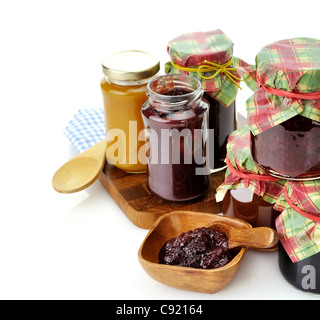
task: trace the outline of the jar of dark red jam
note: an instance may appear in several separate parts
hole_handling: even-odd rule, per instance
[[[292,118],[256,135],[251,134],[251,147],[252,157],[260,168],[271,175],[286,179],[297,180],[311,180],[320,177],[320,122],[298,115],[297,115]]]
[[[207,161],[208,127],[209,105],[203,98],[203,90],[199,81],[190,75],[173,74],[157,77],[149,82],[147,88],[148,101],[143,106],[142,113],[149,149],[147,153],[147,168],[146,181],[147,187],[153,194],[164,199],[174,201],[184,201],[199,197],[205,193],[210,185],[208,175],[210,171]]]
[[[226,156],[226,149],[227,141],[229,136],[236,128],[236,113],[235,100],[227,107],[209,95],[210,94],[205,93],[204,95],[205,99],[209,102],[210,106],[209,111],[209,128],[214,130],[214,142],[215,143],[211,144],[210,156],[214,159],[210,161],[214,163],[211,169],[213,173],[220,171],[226,168],[225,160]]]
[[[257,195],[247,188],[241,188],[237,189],[228,190],[223,200],[222,210],[224,216],[234,217],[240,219],[244,220],[249,223],[254,227],[267,227],[275,229],[275,221],[280,212],[273,209],[273,204],[266,202],[262,197]]]
[[[303,291],[318,294],[320,294],[320,253],[317,253],[309,257],[294,263],[291,260],[280,241],[279,240],[278,253],[278,262],[281,273],[286,280],[292,285],[296,288]]]

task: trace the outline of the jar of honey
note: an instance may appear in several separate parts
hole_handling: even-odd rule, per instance
[[[151,55],[142,51],[121,51],[108,56],[102,62],[102,68],[104,75],[101,81],[101,87],[104,105],[105,122],[107,146],[106,155],[108,162],[118,168],[131,173],[146,172],[146,157],[144,152],[138,152],[145,142],[143,130],[144,126],[141,114],[141,109],[147,98],[146,93],[146,89],[148,81],[157,74],[160,68],[160,62]]]
[[[204,194],[210,185],[208,176],[210,172],[207,157],[207,150],[209,134],[208,130],[209,104],[202,98],[203,90],[199,81],[192,76],[175,74],[157,77],[148,83],[148,100],[144,105],[142,111],[143,119],[145,124],[147,137],[150,148],[148,152],[148,168],[146,178],[147,188],[155,195],[166,200],[177,201],[184,201],[196,198]]]

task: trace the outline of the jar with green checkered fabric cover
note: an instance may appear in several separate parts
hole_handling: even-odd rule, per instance
[[[175,38],[168,42],[167,50],[171,60],[165,66],[166,73],[171,73],[188,74],[194,76],[200,81],[205,92],[204,96],[210,104],[209,121],[209,128],[214,130],[214,146],[210,147],[211,150],[210,155],[215,159],[210,163],[213,163],[212,172],[220,171],[225,168],[226,145],[229,134],[236,129],[236,113],[235,100],[239,88],[240,76],[238,72],[233,65],[233,42],[220,30],[212,30],[214,31],[185,33]]]
[[[224,201],[222,206],[224,215],[237,217],[247,221],[255,227],[265,226],[275,228],[275,219],[280,212],[274,209],[273,206],[282,192],[286,181],[266,175],[255,163],[252,158],[250,150],[250,129],[246,126],[234,131],[229,137],[227,145],[227,153],[226,162],[228,167],[226,171],[224,182],[216,189],[216,201]]]
[[[256,163],[267,173],[285,179],[303,180],[316,179],[320,177],[320,40],[307,38],[295,38],[275,42],[263,47],[256,56],[256,65],[250,65],[239,59],[233,60],[243,79],[255,93],[246,101],[247,117],[248,125],[251,131],[252,147],[252,156]]]
[[[312,181],[287,181],[284,191],[275,204],[275,208],[282,211],[276,220],[276,229],[280,236],[279,254],[279,264],[280,270],[283,275],[289,282],[300,290],[317,293],[320,293],[320,191],[320,180],[314,180]]]

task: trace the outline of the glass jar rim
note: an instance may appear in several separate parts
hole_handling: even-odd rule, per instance
[[[204,91],[202,87],[201,82],[196,78],[194,76],[181,74],[168,74],[166,75],[161,75],[150,80],[147,85],[147,90],[153,94],[157,96],[162,100],[167,101],[171,100],[174,96],[176,98],[178,97],[182,99],[186,99],[195,95],[202,94]],[[167,95],[159,93],[151,88],[152,84],[166,78],[171,79],[175,78],[175,77],[179,78],[181,83],[185,80],[184,82],[189,84],[193,81],[197,86],[194,90],[184,94],[176,95]]]

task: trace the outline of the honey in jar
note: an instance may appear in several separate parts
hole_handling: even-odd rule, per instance
[[[107,145],[106,155],[108,163],[112,164],[116,167],[125,171],[133,173],[137,173],[146,171],[146,158],[144,153],[139,151],[141,147],[145,144],[143,132],[144,126],[141,114],[141,108],[147,99],[146,92],[146,87],[149,80],[158,73],[161,64],[152,56],[146,52],[138,51],[122,51],[113,54],[105,58],[102,62],[102,68],[104,75],[101,81],[101,87],[104,105],[105,122]]]

